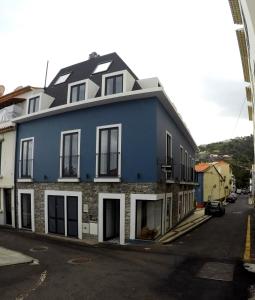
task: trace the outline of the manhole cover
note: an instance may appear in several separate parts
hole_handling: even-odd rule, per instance
[[[225,281],[232,281],[233,279],[234,265],[232,264],[217,262],[208,262],[204,264],[200,270],[197,275],[197,277],[207,279]]]
[[[48,247],[44,246],[36,246],[38,247],[34,247],[29,250],[32,252],[43,252],[48,250]]]
[[[83,264],[87,263],[91,261],[91,259],[87,257],[77,257],[79,258],[75,258],[68,260],[69,265],[70,264],[72,264],[76,265]]]

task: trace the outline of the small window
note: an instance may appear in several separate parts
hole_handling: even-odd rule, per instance
[[[38,112],[39,110],[39,105],[40,97],[38,96],[36,97],[30,98],[29,101],[28,114]]]
[[[62,83],[64,83],[70,75],[72,73],[67,73],[69,74],[62,75],[59,77],[58,78],[54,84],[56,85]]]
[[[110,95],[120,93],[124,92],[123,91],[123,75],[119,75],[117,76],[108,77],[104,80],[106,80],[105,89],[105,95]]]
[[[79,84],[71,86],[70,97],[70,101],[71,103],[83,100],[85,100],[85,90],[86,86],[85,83],[81,83],[83,84]]]
[[[94,71],[93,74],[107,71],[110,66],[112,62],[110,61],[111,62],[102,63],[98,65],[97,66]]]

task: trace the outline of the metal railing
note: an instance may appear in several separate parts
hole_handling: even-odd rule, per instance
[[[79,170],[80,160],[80,156],[78,155],[70,155],[66,156],[60,156],[60,161],[62,173],[61,171],[61,177],[66,178],[66,177],[71,178],[75,178],[79,176]]]
[[[105,153],[97,153],[96,156],[98,168],[97,173],[97,177],[119,177],[118,170],[119,170],[120,152],[109,152]]]
[[[166,165],[165,171],[166,175],[166,180],[174,180],[174,161],[172,157],[167,157],[165,165]]]
[[[19,160],[19,177],[22,178],[32,178],[33,170],[33,159],[21,159],[23,160]]]

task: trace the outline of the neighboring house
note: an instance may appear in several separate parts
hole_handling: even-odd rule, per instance
[[[200,163],[195,166],[195,169],[197,173],[198,179],[198,185],[195,192],[195,198],[198,207],[203,207],[205,203],[209,201],[216,200],[224,201],[229,194],[232,190],[232,172],[229,164],[222,161],[218,162],[208,163]]]
[[[42,107],[48,107],[47,103],[43,103],[36,100],[39,99],[41,94],[43,93],[43,89],[28,86],[24,87],[20,87],[12,92],[0,97],[0,225],[6,225],[15,226],[15,214],[14,191],[15,158],[16,136],[16,126],[12,121],[12,119],[32,112],[33,110],[37,111]],[[50,97],[44,96],[48,99]]]
[[[194,158],[197,147],[187,128],[164,91],[158,79],[154,78],[140,80],[116,53],[102,56],[91,55],[89,60],[61,69],[44,93],[55,99],[47,110],[15,119],[15,123],[18,124],[16,158],[16,179],[19,228],[27,228],[38,233],[55,234],[82,239],[95,239],[101,242],[109,240],[123,244],[130,239],[155,239],[169,230],[194,210]],[[28,223],[21,223],[25,217]]]
[[[245,84],[249,120],[253,121],[253,128],[255,128],[254,108],[255,94],[255,0],[229,0],[231,10],[234,23],[238,25],[238,29],[236,29],[236,33],[239,47],[242,65]],[[253,166],[252,171],[252,195],[255,196],[255,169]],[[255,148],[255,139],[254,141],[254,150]]]

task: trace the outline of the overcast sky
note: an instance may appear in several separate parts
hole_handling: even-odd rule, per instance
[[[198,145],[251,134],[253,125],[248,119],[241,63],[238,46],[228,0],[130,0],[123,1],[117,0],[60,0],[0,0],[0,41],[1,45],[0,68],[0,83],[6,86],[6,93],[21,85],[44,86],[46,61],[50,60],[47,84],[52,80],[60,68],[86,60],[91,52],[95,51],[101,55],[113,52],[118,53],[139,78],[158,77],[170,98],[178,110]],[[238,115],[243,106],[242,114],[238,122]]]

